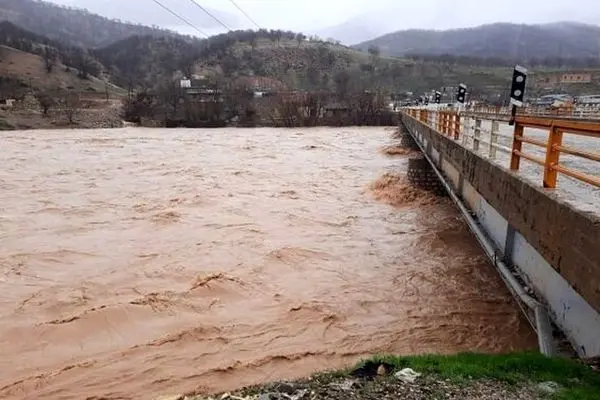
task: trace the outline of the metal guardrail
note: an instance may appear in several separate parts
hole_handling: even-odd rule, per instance
[[[595,122],[579,119],[559,118],[520,113],[516,115],[513,135],[507,135],[500,132],[499,121],[507,121],[511,117],[507,114],[483,112],[483,109],[477,112],[452,109],[410,108],[401,111],[434,129],[441,134],[456,140],[461,140],[463,146],[470,148],[477,152],[487,151],[487,156],[491,159],[496,159],[498,150],[510,154],[510,170],[519,171],[522,158],[544,167],[543,182],[543,188],[556,188],[557,184],[558,174],[563,174],[580,181],[600,188],[600,177],[573,168],[569,168],[559,162],[561,154],[566,154],[588,160],[600,162],[600,153],[590,151],[565,145],[563,141],[565,134],[584,136],[600,139],[600,120]],[[547,137],[545,141],[525,135],[525,128],[535,128],[547,131]],[[546,150],[543,158],[523,150],[523,142]],[[498,143],[500,137],[512,140],[512,146],[508,147]],[[483,127],[482,121],[491,121],[491,128],[487,131]],[[481,136],[484,132],[490,136],[488,141]],[[597,170],[600,171],[600,163]]]

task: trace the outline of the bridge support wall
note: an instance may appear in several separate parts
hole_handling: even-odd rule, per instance
[[[403,115],[402,120],[405,127],[444,176],[446,181],[476,218],[488,237],[495,245],[498,256],[507,264],[515,267],[527,285],[532,288],[538,299],[546,305],[553,321],[561,328],[581,357],[600,357],[600,218],[577,210],[509,171],[483,158],[410,116]]]

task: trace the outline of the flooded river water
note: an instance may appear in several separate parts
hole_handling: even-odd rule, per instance
[[[207,392],[226,390],[258,382],[299,377],[315,371],[345,366],[371,354],[474,351],[495,352],[536,348],[535,337],[502,283],[448,200],[411,202],[393,207],[377,200],[368,186],[384,173],[406,169],[406,158],[386,158],[377,149],[391,142],[389,129],[373,128],[167,130],[129,129],[113,130],[10,132],[0,135],[0,399],[150,399],[165,394],[197,390]]]

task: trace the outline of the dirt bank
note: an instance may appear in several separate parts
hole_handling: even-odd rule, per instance
[[[79,110],[75,113],[74,123],[70,125],[63,111],[55,109],[50,110],[46,116],[36,109],[10,109],[0,110],[0,130],[58,129],[68,129],[72,128],[85,129],[95,129],[118,128],[124,126],[120,114],[120,101],[112,101],[109,103],[100,103],[94,104],[90,107]]]
[[[195,393],[158,396],[154,398],[165,400],[317,400],[323,399],[340,400],[352,399],[361,400],[397,399],[418,400],[424,399],[497,400],[525,400],[560,399],[597,400],[600,392],[600,374],[597,367],[592,363],[585,364],[577,360],[564,358],[548,358],[538,353],[512,353],[495,355],[467,353],[446,356],[432,355],[401,357],[393,356],[375,357],[347,370],[318,374],[308,378],[292,382],[275,382],[243,389],[236,392],[209,396]]]

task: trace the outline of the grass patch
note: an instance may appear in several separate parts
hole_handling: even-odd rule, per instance
[[[562,390],[555,394],[554,399],[596,400],[600,399],[600,374],[589,367],[577,361],[563,358],[549,358],[537,353],[515,353],[496,355],[491,355],[467,353],[452,355],[428,355],[403,357],[397,356],[375,356],[370,361],[383,362],[394,365],[397,369],[410,368],[425,374],[432,374],[458,382],[463,382],[469,380],[488,379],[501,381],[513,384],[522,384],[526,382],[535,382],[554,381],[561,385]]]
[[[0,131],[3,130],[13,130],[16,128],[14,127],[6,121],[4,119],[0,118]]]

